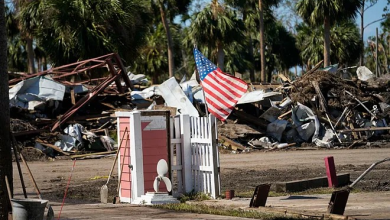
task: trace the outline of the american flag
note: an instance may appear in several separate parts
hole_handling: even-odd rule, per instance
[[[197,49],[195,47],[194,51],[194,55],[196,64],[199,74],[201,80],[201,84],[203,88],[208,109],[209,112],[219,119],[223,121],[228,117],[234,108],[239,99],[246,93],[248,87],[247,83],[242,80],[227,74],[221,71],[221,69],[217,67],[209,60]]]

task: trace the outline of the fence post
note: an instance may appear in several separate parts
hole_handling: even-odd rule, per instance
[[[338,186],[338,181],[335,166],[334,160],[333,156],[323,158],[325,159],[326,173],[327,171],[328,184],[329,188],[336,187]]]
[[[187,193],[191,192],[194,188],[193,184],[192,165],[192,154],[190,138],[191,138],[191,130],[190,119],[189,115],[180,115],[181,144],[182,154],[182,168],[184,183],[184,191]]]
[[[211,135],[210,134],[211,142],[211,164],[213,171],[212,176],[211,174],[212,196],[213,198],[217,198],[220,194],[220,188],[219,171],[218,156],[217,135],[216,120],[214,116],[210,115],[208,119],[209,119],[208,124],[209,122]]]

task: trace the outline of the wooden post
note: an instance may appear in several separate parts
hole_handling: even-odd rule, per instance
[[[329,188],[336,187],[338,186],[338,181],[337,177],[336,172],[334,161],[334,160],[333,156],[329,156],[324,158],[325,160],[326,171],[328,180],[328,184]]]
[[[211,153],[210,158],[211,156],[211,161],[210,165],[212,166],[213,172],[212,176],[211,177],[211,183],[213,191],[212,190],[212,195],[214,199],[218,197],[220,194],[220,185],[219,164],[219,156],[217,140],[217,133],[216,118],[212,115],[210,115],[209,119],[208,117],[208,122],[210,126],[210,131],[211,133],[209,137],[211,138]]]

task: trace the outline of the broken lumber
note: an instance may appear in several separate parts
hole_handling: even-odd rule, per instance
[[[227,147],[229,147],[233,150],[245,150],[245,147],[242,145],[233,141],[226,137],[219,135],[218,134],[218,139],[224,141],[223,145]]]
[[[313,81],[311,82],[317,94],[319,99],[319,103],[322,111],[326,113],[327,111],[328,113],[327,108],[328,108],[327,103],[324,96],[321,91],[321,90],[317,81]]]
[[[46,147],[52,148],[54,150],[58,152],[63,154],[64,155],[68,156],[71,154],[66,152],[65,152],[60,148],[54,145],[47,143],[46,143],[43,141],[39,139],[36,139],[35,141],[40,144]]]
[[[319,69],[323,62],[323,60],[320,61],[320,62],[315,65],[312,69],[305,73],[306,74],[310,74],[314,72]]]
[[[292,110],[290,110],[286,112],[279,116],[278,119],[281,120],[286,116],[292,113]]]
[[[91,153],[85,154],[75,155],[71,156],[71,159],[77,159],[84,158],[89,156],[100,155],[107,155],[116,153],[118,151],[108,151],[106,152]]]
[[[390,130],[390,127],[369,127],[367,128],[360,128],[350,129],[338,130],[339,133],[344,133],[355,132],[372,131],[377,131]]]

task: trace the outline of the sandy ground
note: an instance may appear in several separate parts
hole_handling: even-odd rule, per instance
[[[221,172],[222,190],[233,189],[237,192],[253,191],[254,187],[259,184],[302,179],[326,175],[324,157],[329,156],[334,156],[338,173],[350,173],[352,181],[373,163],[390,156],[390,148],[382,149],[327,150],[296,151],[260,152],[241,154],[221,154]],[[64,209],[77,210],[77,204],[88,204],[100,202],[100,188],[105,182],[113,161],[113,158],[80,160],[76,162]],[[54,161],[32,161],[28,163],[41,190],[43,198],[48,199],[56,204],[61,203],[73,163],[71,160],[58,160]],[[380,194],[384,191],[390,191],[390,164],[383,163],[355,187],[363,190]],[[15,164],[14,173],[15,198],[22,198],[22,191]],[[30,197],[37,197],[26,170],[22,165],[26,186]],[[117,180],[116,169],[113,177],[109,184],[109,201],[116,194]],[[153,209],[155,214],[154,219],[166,212]],[[68,212],[69,219],[82,219],[74,217],[74,214]],[[101,208],[97,205],[92,207]]]

